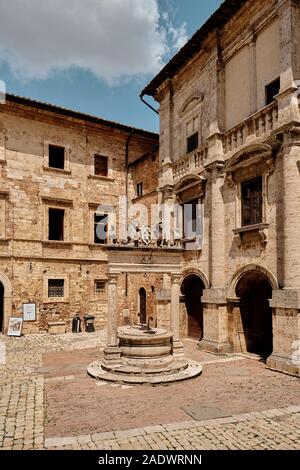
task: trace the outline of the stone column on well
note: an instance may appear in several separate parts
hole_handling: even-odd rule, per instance
[[[180,330],[180,283],[181,275],[172,275],[171,298],[171,326],[173,334],[173,356],[184,356],[183,350],[183,346],[180,340],[179,332]]]
[[[105,361],[116,361],[118,362],[121,356],[120,351],[118,345],[118,338],[117,331],[118,327],[117,304],[117,275],[110,274],[108,284],[108,305],[107,328],[107,345],[104,351],[104,355]]]

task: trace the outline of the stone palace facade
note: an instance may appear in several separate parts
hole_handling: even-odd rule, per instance
[[[36,321],[23,323],[23,333],[57,328],[70,329],[73,315],[94,314],[97,329],[108,325],[112,350],[115,346],[114,326],[142,321],[173,329],[176,341],[185,336],[197,339],[201,348],[215,353],[242,352],[262,356],[272,369],[296,375],[300,375],[300,113],[300,0],[226,0],[220,7],[142,92],[142,99],[153,96],[159,104],[160,136],[126,126],[9,95],[5,105],[0,105],[0,310],[2,330],[6,332],[10,316],[22,316],[23,303],[36,303]],[[157,237],[137,222],[143,207],[151,208],[154,203],[158,205]],[[120,196],[129,198],[129,209],[110,216],[119,205]],[[171,228],[166,237],[164,230],[165,214],[163,207],[170,207]],[[125,240],[119,236],[121,224],[131,227],[130,237]],[[177,214],[178,206],[190,208],[183,216]]]

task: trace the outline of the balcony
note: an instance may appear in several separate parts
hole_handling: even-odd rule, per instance
[[[186,155],[176,162],[174,163],[173,168],[173,173],[174,183],[176,184],[180,179],[188,174],[193,173],[197,173],[203,168],[207,158],[208,152],[208,144],[204,144],[194,151]]]
[[[270,136],[271,132],[277,128],[278,124],[278,103],[275,102],[257,112],[241,123],[225,133],[223,137],[224,147],[224,153],[227,159],[230,154],[235,152],[244,146],[258,140],[261,141],[266,139]]]
[[[226,160],[243,147],[258,142],[264,142],[278,126],[278,103],[274,102],[252,115],[236,126],[223,134],[223,139],[224,159]],[[196,150],[184,156],[173,164],[173,174],[174,184],[178,183],[183,177],[189,174],[198,174],[203,170],[208,158],[208,143],[204,143]]]

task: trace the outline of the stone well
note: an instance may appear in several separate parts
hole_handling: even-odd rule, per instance
[[[133,326],[129,327],[123,327],[118,329],[119,351],[119,358],[114,361],[108,361],[106,360],[93,362],[88,368],[88,373],[93,377],[101,380],[124,383],[141,384],[145,383],[152,384],[169,383],[188,379],[200,375],[202,371],[201,365],[187,359],[184,354],[176,355],[173,354],[173,333],[163,329],[149,329],[138,326]]]

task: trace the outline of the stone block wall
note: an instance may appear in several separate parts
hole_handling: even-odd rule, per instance
[[[131,162],[150,152],[157,143],[157,135],[104,122],[85,121],[81,115],[69,116],[67,112],[24,100],[19,101],[8,97],[6,105],[0,105],[0,149],[0,283],[3,278],[12,291],[12,298],[6,302],[4,310],[4,326],[6,330],[10,315],[21,316],[23,303],[34,302],[37,306],[37,321],[24,324],[24,332],[45,331],[49,321],[65,320],[69,332],[73,315],[80,314],[82,318],[87,313],[95,315],[95,326],[100,329],[106,325],[107,309],[107,288],[101,293],[95,293],[95,280],[107,281],[107,256],[103,247],[94,243],[94,214],[98,206],[111,206],[118,209],[119,196],[126,196],[126,147],[128,151],[127,160]],[[48,207],[64,209],[64,241],[51,243],[48,239]],[[48,168],[48,144],[65,146],[65,170]],[[64,279],[65,296],[60,299],[47,298],[47,278]],[[108,159],[108,176],[104,177],[94,175],[94,154],[105,155]],[[117,212],[116,223],[118,231],[119,220]],[[6,304],[12,302],[9,310]]]

